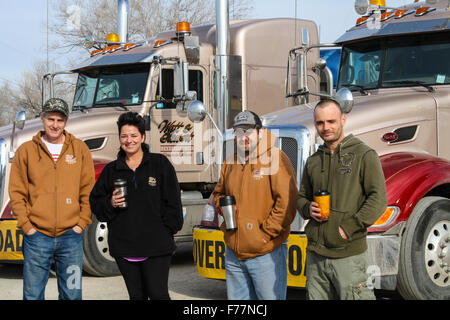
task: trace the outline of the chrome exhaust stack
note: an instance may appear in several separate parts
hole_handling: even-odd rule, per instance
[[[120,42],[124,43],[128,42],[128,27],[129,5],[129,1],[127,0],[117,0],[117,33],[119,36]]]

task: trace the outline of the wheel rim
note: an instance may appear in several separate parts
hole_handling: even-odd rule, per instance
[[[109,253],[109,248],[107,238],[108,240],[108,233],[107,224],[105,223],[99,222],[96,227],[95,238],[96,245],[98,250],[101,255],[101,256],[110,261],[115,262],[115,260]]]
[[[428,274],[432,282],[441,287],[445,287],[450,285],[450,221],[441,221],[435,224],[431,229],[426,241],[425,248],[425,263]]]

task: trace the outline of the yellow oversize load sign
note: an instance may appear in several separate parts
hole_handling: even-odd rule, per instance
[[[22,248],[23,242],[23,234],[22,230],[18,229],[16,220],[4,220],[0,222],[0,260],[23,260]]]
[[[193,256],[199,275],[206,278],[219,279],[225,279],[225,251],[226,247],[223,236],[223,232],[218,230],[194,228],[193,243]],[[304,272],[306,257],[306,250],[307,240],[304,235],[296,234],[291,234],[288,239],[288,257],[287,261],[288,271],[288,279],[287,284],[291,287],[305,287],[306,283],[306,279]]]

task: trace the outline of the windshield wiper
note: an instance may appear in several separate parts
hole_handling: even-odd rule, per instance
[[[84,113],[87,113],[87,110],[92,108],[93,107],[89,107],[82,105],[76,105],[72,107],[72,110],[79,110]]]
[[[99,107],[120,107],[126,111],[129,111],[128,107],[124,105],[125,104],[118,102],[114,102],[116,103],[95,103],[94,106]]]
[[[432,86],[421,81],[406,80],[402,80],[400,81],[393,81],[383,82],[386,84],[398,84],[415,85],[425,87],[429,92],[433,92],[436,90]]]
[[[362,94],[364,95],[368,95],[367,90],[366,92],[364,86],[360,85],[352,84],[342,84],[339,86],[344,87],[355,87],[359,89],[358,91]]]

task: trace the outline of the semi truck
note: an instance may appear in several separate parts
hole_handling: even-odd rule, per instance
[[[284,52],[301,43],[318,42],[317,27],[313,21],[298,19],[256,19],[228,21],[228,0],[216,0],[218,22],[199,26],[191,26],[187,21],[179,21],[175,29],[159,33],[156,37],[138,42],[128,42],[127,24],[130,7],[128,1],[117,0],[117,33],[108,35],[106,40],[86,39],[86,47],[91,49],[89,58],[79,63],[69,70],[46,75],[43,80],[43,100],[54,95],[54,79],[68,74],[77,75],[76,88],[66,130],[86,142],[92,154],[97,178],[105,165],[116,158],[119,147],[118,132],[116,122],[122,112],[135,111],[145,117],[147,128],[146,140],[152,152],[165,154],[175,167],[181,190],[184,220],[184,226],[174,237],[177,242],[192,242],[193,226],[200,224],[203,208],[218,178],[218,161],[213,160],[220,152],[217,147],[220,136],[214,126],[218,122],[221,130],[227,129],[229,121],[241,110],[252,110],[261,114],[276,110],[284,99],[287,60]],[[0,129],[0,262],[19,262],[23,260],[22,249],[23,236],[9,204],[8,188],[10,167],[16,149],[40,130],[42,125],[39,119],[25,120],[25,112],[18,112],[15,123]],[[84,270],[92,275],[105,276],[119,274],[114,259],[109,255],[107,223],[98,222],[94,215],[93,222],[84,232]],[[196,123],[189,120],[186,110],[188,103],[196,99],[202,101],[213,121]],[[308,85],[315,88],[319,87],[319,71],[311,72],[308,78]],[[317,59],[319,54],[317,49],[313,54]]]
[[[355,24],[332,44],[303,45],[289,50],[289,58],[300,63],[299,83],[304,84],[308,69],[309,51],[315,48],[341,47],[341,57],[337,82],[337,93],[330,96],[340,102],[341,107],[347,114],[346,135],[351,133],[365,142],[379,154],[385,178],[388,197],[388,205],[385,212],[368,230],[368,286],[377,289],[398,291],[404,299],[450,299],[450,143],[450,59],[450,2],[446,0],[430,0],[408,4],[398,8],[387,7],[384,0],[357,0],[354,7],[360,15]],[[329,93],[315,92],[305,85],[298,90],[286,90],[286,97],[302,96],[306,102],[263,115],[263,126],[278,133],[279,145],[289,157],[295,169],[299,186],[305,161],[323,142],[315,131],[313,119],[314,102],[308,101],[308,96],[330,97]],[[193,252],[198,272],[203,278],[226,279],[224,265],[225,255],[223,233],[217,228],[221,221],[211,199],[205,209],[202,224],[194,229],[194,243]],[[304,273],[307,241],[304,231],[305,220],[292,225],[288,243],[288,286],[305,287],[307,280]],[[324,62],[319,60],[313,67],[324,67]],[[234,139],[228,131],[228,139]]]

